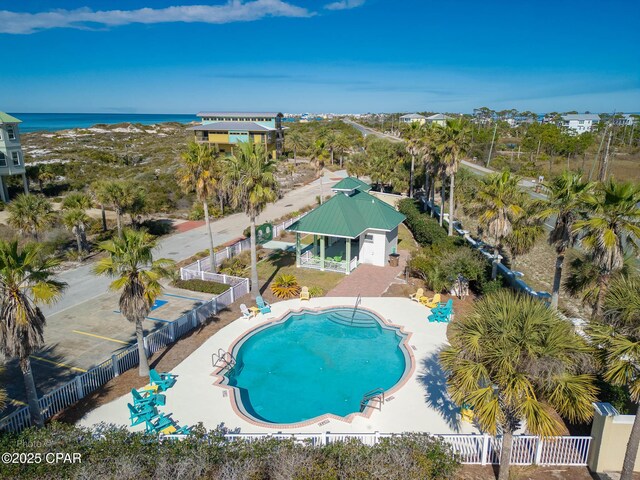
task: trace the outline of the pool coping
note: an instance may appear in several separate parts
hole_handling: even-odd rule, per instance
[[[237,416],[255,426],[276,429],[299,428],[331,420],[335,420],[350,424],[357,418],[369,419],[377,408],[367,405],[362,412],[356,412],[343,416],[327,413],[301,422],[289,423],[271,423],[259,421],[242,411],[238,406],[238,396],[236,387],[224,384],[226,377],[221,373],[226,367],[222,366],[215,369],[210,375],[216,378],[213,385],[227,390],[232,409]],[[402,388],[413,377],[416,367],[415,357],[409,341],[414,332],[405,331],[404,326],[393,323],[371,308],[361,306],[357,307],[371,313],[385,325],[397,329],[404,337],[401,342],[408,357],[410,365],[405,371],[399,381],[390,389],[384,392],[386,397],[391,396]],[[291,314],[298,314],[304,311],[318,312],[324,310],[342,308],[353,308],[353,305],[333,305],[329,307],[317,307],[305,306],[295,309],[288,308],[284,313],[277,317],[268,319],[250,328],[234,339],[227,351],[232,352],[241,341],[251,334],[272,324],[278,323]]]

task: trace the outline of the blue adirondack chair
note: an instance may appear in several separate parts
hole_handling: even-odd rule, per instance
[[[432,315],[430,316],[435,316],[435,319],[432,321],[443,322],[448,322],[449,318],[453,312],[453,300],[449,299],[446,304],[440,304],[432,310]]]
[[[169,417],[164,414],[161,414],[155,418],[146,421],[146,433],[159,433],[164,429],[174,424],[170,417]]]
[[[168,373],[158,373],[155,369],[151,369],[149,375],[151,385],[157,385],[160,391],[165,391],[170,388],[175,384],[176,380],[176,376],[172,374]]]
[[[256,303],[261,313],[265,314],[266,313],[271,313],[271,309],[270,304],[266,303],[263,298],[259,295],[256,298]]]
[[[157,412],[156,408],[149,405],[136,407],[135,407],[129,403],[127,403],[130,414],[131,427],[145,422],[148,422],[156,416],[157,416]]]
[[[155,394],[149,391],[145,391],[142,393],[135,389],[132,389],[131,391],[134,401],[135,406],[147,405],[156,406],[164,406],[166,401],[165,395]]]

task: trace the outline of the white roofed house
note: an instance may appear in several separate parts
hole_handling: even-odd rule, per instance
[[[636,123],[637,119],[635,115],[629,114],[622,114],[618,115],[615,115],[613,119],[613,123],[618,126],[632,126]]]
[[[579,134],[592,131],[594,127],[600,122],[600,116],[596,114],[566,114],[561,116],[560,125],[574,134]]]
[[[426,123],[432,124],[436,124],[442,126],[446,126],[446,122],[453,119],[453,118],[444,114],[438,113],[440,114],[435,114],[430,116],[426,118]]]
[[[399,118],[400,122],[406,124],[415,123],[419,123],[422,125],[426,123],[427,117],[424,116],[416,113],[410,113],[412,114],[407,114],[400,117]]]

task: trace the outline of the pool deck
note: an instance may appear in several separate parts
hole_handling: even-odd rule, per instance
[[[415,431],[437,434],[466,433],[478,433],[472,425],[460,421],[457,408],[449,399],[446,393],[445,379],[437,361],[437,352],[446,342],[446,324],[427,322],[428,308],[404,298],[362,298],[361,306],[374,311],[389,323],[402,327],[404,331],[411,334],[408,340],[415,367],[403,383],[392,390],[380,410],[371,410],[369,415],[356,414],[345,418],[331,416],[319,417],[303,424],[283,425],[271,425],[254,422],[238,414],[234,408],[227,388],[217,384],[210,357],[220,349],[228,350],[236,340],[255,327],[267,321],[279,318],[290,310],[354,305],[355,297],[322,297],[303,302],[297,299],[272,304],[272,314],[260,315],[254,319],[238,319],[215,334],[171,372],[179,376],[176,385],[166,392],[166,405],[158,410],[169,415],[180,425],[193,425],[201,421],[210,430],[223,423],[226,427],[245,433],[265,432],[312,433],[327,432],[344,433],[348,432],[361,433],[371,432],[396,433]],[[132,401],[128,394],[88,413],[79,423],[88,426],[101,422],[129,425],[127,403]],[[140,425],[130,429],[140,431],[145,428]]]

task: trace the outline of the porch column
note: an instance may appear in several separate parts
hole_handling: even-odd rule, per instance
[[[318,255],[318,237],[315,233],[313,236],[313,245],[312,254],[314,255]]]
[[[29,193],[28,180],[25,172],[24,174],[23,172],[22,176],[24,193],[27,194]]]
[[[350,272],[351,249],[351,239],[346,237],[345,242],[345,248],[347,265],[346,266],[346,274],[348,275]]]
[[[325,268],[325,236],[320,236],[320,253],[321,261],[320,265],[322,270],[326,269]]]
[[[296,231],[296,266],[300,268],[301,245],[300,242],[300,233]]]

